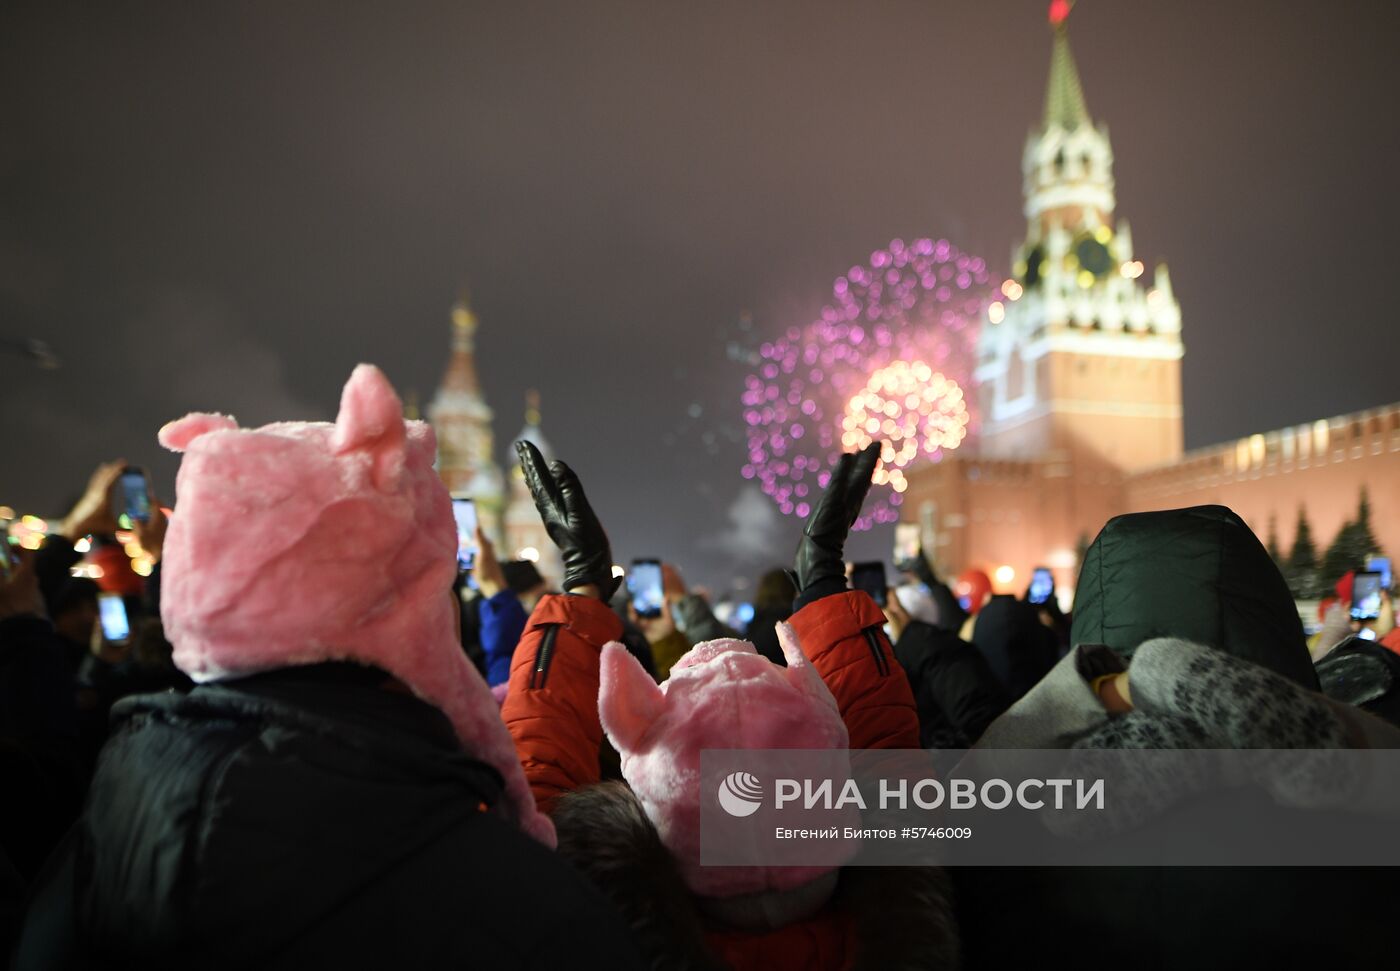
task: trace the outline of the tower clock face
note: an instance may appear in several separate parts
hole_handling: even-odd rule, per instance
[[[1074,253],[1081,269],[1090,272],[1096,277],[1102,277],[1112,269],[1112,257],[1106,245],[1092,234],[1085,233],[1075,242]]]
[[[1025,258],[1025,269],[1023,285],[1028,288],[1035,286],[1041,280],[1041,272],[1045,256],[1043,248],[1038,244],[1028,252]]]

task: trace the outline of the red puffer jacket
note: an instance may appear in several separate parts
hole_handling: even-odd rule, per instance
[[[549,813],[563,794],[600,781],[598,751],[603,737],[598,715],[599,659],[603,645],[621,635],[621,622],[606,605],[592,598],[568,595],[547,597],[536,607],[515,655],[503,713],[538,804]],[[885,618],[878,606],[864,593],[851,591],[817,600],[789,618],[806,655],[829,688],[847,725],[852,749],[919,748],[919,727],[912,691],[882,628]],[[856,923],[848,913],[828,907],[812,917],[762,934],[711,928],[704,936],[711,950],[732,968],[851,968],[857,954]]]

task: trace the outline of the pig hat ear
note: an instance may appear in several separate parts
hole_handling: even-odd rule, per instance
[[[403,468],[406,451],[406,429],[400,400],[384,374],[374,365],[360,364],[355,369],[343,390],[339,412],[331,442],[331,449],[338,454],[364,449],[372,454],[375,486],[381,491],[390,492],[396,488]]]
[[[191,413],[182,418],[165,424],[158,432],[158,439],[161,445],[173,452],[184,452],[194,440],[203,435],[216,431],[237,429],[238,425],[235,419],[228,416],[206,413]]]
[[[599,711],[601,724],[615,748],[623,754],[635,751],[646,732],[661,714],[665,704],[665,696],[661,689],[635,658],[619,642],[611,642],[603,648],[601,657]]]
[[[839,710],[834,697],[801,649],[795,630],[787,622],[778,622],[775,629],[787,665],[785,674],[790,684],[799,691],[808,696],[823,703],[834,710]]]

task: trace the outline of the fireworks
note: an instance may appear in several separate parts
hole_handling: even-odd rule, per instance
[[[841,442],[843,450],[863,449],[878,437],[882,442],[881,457],[873,477],[874,485],[889,484],[895,494],[902,494],[908,486],[902,470],[922,455],[936,459],[944,449],[955,449],[965,438],[969,416],[959,384],[934,371],[922,361],[910,362],[900,360],[876,371],[863,390],[849,399],[843,419]]]
[[[971,422],[960,389],[968,384],[974,359],[977,325],[990,297],[986,264],[943,240],[918,239],[908,244],[898,239],[834,281],[831,301],[807,327],[791,327],[778,339],[761,346],[755,372],[748,376],[742,398],[748,445],[743,477],[756,480],[783,512],[805,518],[840,453],[860,441],[859,430],[844,425],[854,415],[856,396],[864,401],[876,374],[917,383],[921,366],[944,377],[943,389],[927,400],[922,386],[904,392],[902,411],[877,388],[882,416],[875,437],[891,441],[881,470],[884,487],[875,488],[856,529],[897,520],[903,474],[893,475],[920,455],[935,458],[962,440]],[[897,442],[885,429],[886,419],[899,434]],[[920,401],[910,407],[908,398],[917,392]],[[900,418],[884,412],[893,403]]]

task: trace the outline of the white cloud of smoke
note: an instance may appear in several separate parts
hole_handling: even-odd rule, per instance
[[[771,500],[753,485],[747,485],[738,494],[727,509],[728,526],[704,536],[699,541],[700,548],[724,554],[741,564],[763,563],[785,559],[787,551],[781,548],[785,532],[783,518]]]

